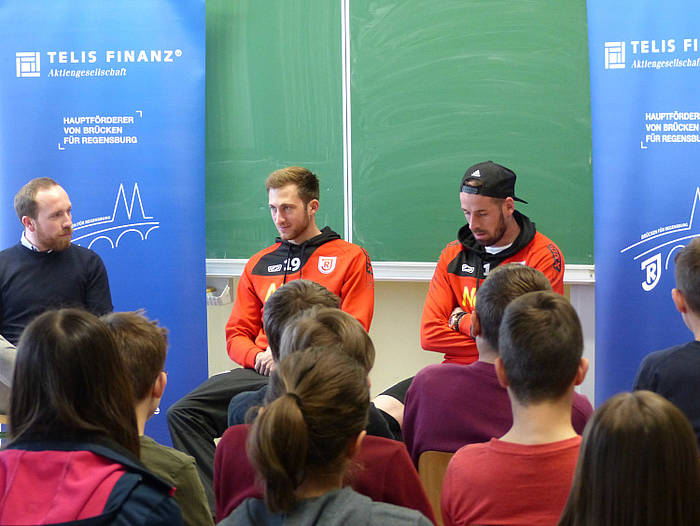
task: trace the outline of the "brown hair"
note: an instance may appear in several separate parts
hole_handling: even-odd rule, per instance
[[[320,195],[319,188],[319,181],[315,174],[303,167],[292,166],[277,170],[271,173],[266,180],[266,190],[274,189],[278,189],[288,185],[295,185],[300,198],[306,206],[312,200],[318,200]]]
[[[302,311],[316,305],[330,307],[339,307],[341,301],[338,297],[323,286],[310,280],[299,279],[287,283],[275,291],[265,302],[263,316],[263,325],[272,354],[276,362],[279,358],[279,348],[283,330],[290,320]]]
[[[358,363],[369,373],[374,364],[375,354],[374,346],[367,332],[357,319],[337,308],[315,306],[304,311],[288,323],[283,333],[279,350],[279,360],[294,352],[308,347],[329,346],[337,346],[343,353],[348,355]]]
[[[696,237],[684,248],[675,256],[675,273],[676,287],[682,294],[689,308],[696,314],[700,315],[700,237]]]
[[[129,372],[129,378],[134,390],[134,394],[137,402],[143,400],[150,393],[159,374],[164,368],[167,350],[167,329],[160,327],[156,321],[149,321],[142,310],[137,312],[118,312],[105,315],[101,317],[112,333],[120,353]]]
[[[297,502],[295,491],[305,480],[345,473],[349,459],[345,456],[350,444],[366,426],[368,417],[369,393],[366,371],[348,356],[329,348],[313,348],[291,354],[281,361],[271,377],[267,405],[255,420],[247,441],[247,449],[249,457],[262,479],[266,503],[272,512],[289,512]]]
[[[55,186],[59,186],[57,182],[50,178],[46,177],[41,177],[33,179],[24,185],[17,193],[14,198],[14,207],[20,221],[26,216],[36,219],[38,210],[38,204],[36,200],[37,193],[42,190],[51,188]]]
[[[526,293],[536,291],[552,291],[551,284],[542,272],[531,267],[516,263],[509,263],[495,267],[477,291],[475,309],[479,319],[482,331],[482,337],[486,339],[493,349],[497,351],[499,342],[498,333],[502,318],[507,305],[514,299]]]
[[[78,309],[49,310],[36,318],[26,327],[18,343],[9,414],[11,441],[17,441],[30,435],[69,437],[75,439],[84,439],[86,434],[108,437],[138,456],[139,444],[132,389],[124,380],[127,372],[111,333],[105,324],[91,313]]]
[[[556,399],[563,396],[574,380],[581,360],[583,348],[583,337],[579,318],[570,303],[562,296],[552,292],[529,292],[513,300],[506,308],[499,332],[499,353],[511,391],[522,404]]]
[[[681,411],[663,397],[648,391],[638,391],[630,393],[621,393],[611,398],[598,408],[586,426],[573,482],[567,502],[559,522],[559,526],[592,526],[605,525],[628,526],[666,526],[700,524],[700,474],[696,438],[690,424]]]

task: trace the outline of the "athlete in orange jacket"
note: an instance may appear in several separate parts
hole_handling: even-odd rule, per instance
[[[262,328],[263,305],[268,296],[288,280],[304,278],[321,284],[340,297],[342,309],[356,317],[368,331],[372,319],[374,300],[374,283],[370,260],[364,249],[344,241],[327,227],[321,230],[316,226],[315,215],[319,207],[319,182],[314,174],[302,167],[288,167],[271,173],[266,182],[270,212],[279,234],[277,242],[250,258],[239,281],[235,302],[226,328],[227,350],[233,360],[244,366],[209,378],[168,409],[167,418],[174,447],[194,457],[213,513],[215,509],[213,479],[215,440],[226,430],[228,406],[231,398],[241,392],[257,390],[266,383],[275,365]]]
[[[445,362],[473,363],[478,357],[475,341],[470,335],[471,315],[480,283],[488,274],[489,270],[503,263],[521,263],[540,270],[551,281],[554,292],[563,293],[564,259],[558,247],[544,235],[536,231],[534,223],[514,209],[514,200],[527,203],[514,195],[515,173],[500,165],[488,161],[473,166],[467,170],[460,186],[460,200],[467,224],[459,230],[458,239],[448,244],[439,258],[424,306],[421,324],[421,346],[427,350],[445,353]]]
[[[263,306],[268,297],[286,282],[303,278],[319,283],[341,298],[341,309],[356,317],[368,332],[373,314],[374,294],[372,269],[369,257],[361,247],[342,240],[338,234],[326,227],[319,234],[298,245],[281,238],[273,245],[255,254],[247,263],[239,282],[234,306],[226,328],[227,349],[231,359],[245,367],[254,368],[257,355],[268,348],[267,340],[262,327]]]

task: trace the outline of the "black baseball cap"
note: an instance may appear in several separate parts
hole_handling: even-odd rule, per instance
[[[515,196],[514,191],[516,179],[516,174],[511,170],[503,166],[490,161],[486,161],[471,166],[464,174],[460,187],[460,192],[482,195],[497,198],[505,198],[510,197],[517,201],[527,204],[527,202]],[[467,184],[471,181],[479,181],[481,184],[474,186]]]

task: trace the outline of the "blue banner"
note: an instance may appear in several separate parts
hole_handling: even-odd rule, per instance
[[[700,176],[700,100],[697,95],[700,81],[700,4],[691,0],[606,2],[595,0],[588,2],[595,218],[596,311],[596,405],[617,392],[630,389],[642,358],[650,352],[689,341],[693,338],[672,303],[670,290],[675,286],[673,256],[694,237],[700,236]]]
[[[125,0],[118,2],[13,0],[0,4],[0,213],[0,248],[17,243],[22,230],[11,204],[14,195],[24,183],[38,176],[51,176],[65,188],[73,204],[74,243],[93,249],[101,255],[108,272],[115,310],[146,309],[147,315],[169,328],[168,385],[158,414],[149,421],[146,432],[160,442],[170,443],[165,417],[167,407],[207,377],[207,357],[205,295],[204,171],[205,1]]]

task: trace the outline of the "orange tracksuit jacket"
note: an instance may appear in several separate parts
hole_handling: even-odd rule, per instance
[[[262,327],[263,306],[267,298],[286,282],[296,279],[306,279],[319,283],[341,298],[341,309],[357,318],[368,331],[373,317],[374,299],[374,283],[371,262],[367,253],[360,247],[342,240],[338,234],[326,226],[320,234],[299,245],[291,244],[278,238],[275,244],[259,252],[249,259],[239,281],[233,309],[225,329],[228,353],[232,360],[245,367],[254,368],[256,355],[267,348],[267,340]]]
[[[563,294],[564,259],[558,247],[547,237],[536,231],[535,226],[527,217],[515,211],[514,216],[521,228],[520,234],[510,247],[498,254],[489,254],[476,242],[467,224],[460,229],[458,239],[448,244],[442,252],[433,275],[424,307],[421,322],[421,345],[423,349],[445,353],[445,362],[469,364],[477,360],[478,353],[474,339],[470,336],[471,318],[479,283],[485,279],[490,269],[504,263],[522,263],[541,271],[550,281],[554,291]],[[460,321],[459,332],[452,330],[448,324],[453,309],[458,305],[468,313]]]

